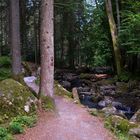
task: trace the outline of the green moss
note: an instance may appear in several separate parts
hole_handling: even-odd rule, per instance
[[[2,121],[2,123],[6,121],[11,119],[11,118],[16,116],[19,115],[25,115],[31,113],[35,111],[35,104],[31,101],[34,101],[35,98],[29,90],[24,86],[18,82],[12,79],[7,79],[0,82],[0,96],[1,94],[0,102],[0,106],[1,110],[0,113],[0,117]],[[30,109],[29,112],[26,112],[25,107],[28,105]]]
[[[94,74],[82,73],[79,75],[80,80],[81,79],[91,79],[93,75]]]
[[[48,96],[41,96],[41,98],[42,108],[47,111],[50,111],[55,110],[55,103],[53,98]]]
[[[91,115],[96,116],[100,115],[99,114],[97,109],[90,109],[89,111]]]
[[[131,74],[129,72],[125,71],[121,72],[121,74],[115,76],[114,78],[116,81],[127,82],[128,82],[131,77]]]
[[[67,96],[71,98],[72,98],[72,93],[63,88],[56,80],[54,86],[55,93],[56,95],[63,96]]]
[[[136,124],[130,123],[129,121],[118,116],[111,116],[107,118],[106,117],[105,123],[105,127],[109,129],[114,133],[115,133],[120,140],[129,140],[131,139],[129,135],[128,134],[129,130],[132,128],[137,127]],[[126,138],[128,139],[125,139]]]

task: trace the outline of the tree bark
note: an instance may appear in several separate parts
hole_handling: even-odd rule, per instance
[[[11,20],[10,24],[10,28],[11,32],[10,30],[11,36],[10,34],[11,39],[10,43],[11,43],[12,61],[12,73],[15,78],[17,78],[15,77],[21,74],[21,53],[20,38],[20,27],[19,12],[19,0],[10,0],[10,11],[11,9],[10,16],[11,17],[10,20]]]
[[[120,30],[120,15],[119,4],[119,0],[115,0],[116,4],[116,8],[117,16],[117,24],[118,34]]]
[[[117,38],[118,40],[117,30],[115,22],[113,15],[112,6],[111,0],[105,0],[106,8],[106,10],[108,18],[110,29],[112,39],[113,45],[113,49],[115,58],[116,70],[118,75],[120,74],[122,70],[121,61],[121,57],[120,50],[118,46],[118,42]]]
[[[41,45],[40,43],[41,51],[41,79],[40,88],[39,97],[42,94],[46,96],[53,97],[54,93],[54,58],[54,28],[53,9],[53,0],[42,0],[41,7],[41,24],[40,33],[40,37]]]

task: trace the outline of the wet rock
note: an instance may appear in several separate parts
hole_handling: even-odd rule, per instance
[[[98,103],[99,101],[103,100],[103,96],[99,95],[101,94],[95,93],[93,96],[93,93],[91,98],[94,103]]]
[[[140,108],[133,116],[130,120],[130,121],[135,122],[139,122],[140,124]]]
[[[71,88],[71,83],[67,81],[62,81],[61,84],[64,88],[69,89]]]
[[[64,73],[63,75],[63,79],[67,81],[71,81],[79,77],[75,74],[73,73]]]
[[[117,111],[118,110],[114,107],[106,107],[102,109],[102,111],[105,115],[106,116],[115,115]]]
[[[136,128],[133,128],[129,130],[129,134],[132,136],[134,136],[139,139],[140,137],[140,127]]]
[[[92,68],[90,71],[94,72],[92,73],[101,74],[105,74],[112,73],[112,68],[110,67],[94,67],[96,68]]]
[[[85,92],[90,92],[90,88],[88,87],[86,87],[82,88],[84,87],[79,87],[78,89],[77,87],[78,93]]]
[[[27,83],[31,83],[35,81],[37,78],[35,76],[32,76],[28,77],[24,77],[24,81]]]
[[[100,107],[107,107],[109,104],[110,106],[113,100],[113,98],[108,96],[105,96],[103,101],[102,99],[98,104]]]
[[[115,95],[115,86],[111,85],[107,85],[109,86],[100,86],[100,92],[102,95],[109,96]]]

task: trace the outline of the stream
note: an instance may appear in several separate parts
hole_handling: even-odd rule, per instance
[[[130,106],[130,105],[123,104],[123,102],[119,100],[120,98],[112,96],[115,91],[115,85],[111,86],[110,85],[106,86],[103,85],[98,87],[100,90],[97,95],[96,91],[97,92],[95,88],[97,84],[97,81],[94,80],[94,81],[95,82],[89,81],[92,82],[92,86],[88,84],[89,83],[84,81],[87,81],[80,78],[78,77],[80,76],[73,73],[64,73],[58,76],[60,77],[55,77],[55,79],[65,88],[69,91],[72,91],[73,88],[76,87],[78,92],[79,98],[81,103],[89,108],[95,108],[99,110],[100,110],[110,105],[114,107],[115,107],[116,111],[115,113],[122,116],[126,116],[126,118],[130,119],[134,114],[136,112],[135,108]],[[99,100],[98,98],[97,101],[92,100],[97,97],[98,96],[99,96]],[[110,93],[111,91],[111,95]]]

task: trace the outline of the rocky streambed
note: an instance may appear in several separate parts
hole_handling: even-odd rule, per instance
[[[89,108],[94,109],[96,109],[104,113],[105,116],[116,116],[126,120],[129,122],[133,122],[139,125],[140,121],[140,82],[135,80],[126,82],[119,82],[115,80],[110,75],[101,73],[102,74],[88,73],[77,73],[65,71],[60,71],[55,74],[55,79],[65,88],[70,91],[74,88],[76,88],[81,103]],[[134,135],[139,138],[140,134],[136,134],[139,132],[136,128],[136,131],[132,130],[130,130],[131,134],[133,132]]]

